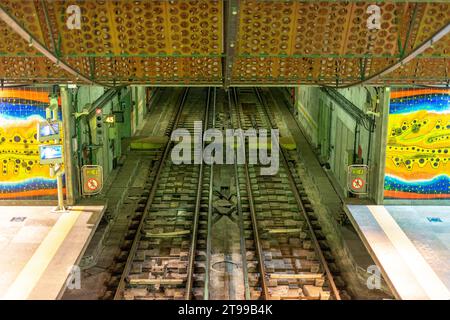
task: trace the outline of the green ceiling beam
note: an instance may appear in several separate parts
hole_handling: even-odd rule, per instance
[[[370,59],[383,58],[387,59],[402,58],[401,54],[392,55],[350,54],[305,54],[285,55],[281,54],[277,55],[263,54],[242,54],[235,56],[238,58],[278,58],[282,59],[291,58],[297,59],[306,58],[321,58],[326,59],[330,58],[347,59],[372,58]],[[117,55],[113,55],[81,54],[76,54],[66,55],[62,54],[61,58],[134,58],[221,58],[225,55],[178,55],[166,54],[162,55],[138,54],[131,55],[127,54]],[[0,52],[0,57],[24,57],[35,58],[42,57],[45,55],[41,54],[15,53],[15,54]],[[415,58],[430,59],[446,59],[450,58],[450,53],[448,54],[420,54]]]

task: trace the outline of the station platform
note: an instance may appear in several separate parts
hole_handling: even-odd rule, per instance
[[[46,206],[0,206],[0,270],[0,299],[39,300],[49,300],[58,299],[64,292],[67,280],[74,266],[78,264],[105,210],[105,205],[93,205],[91,206],[72,206],[69,211],[62,213],[51,212],[54,207]]]
[[[345,209],[351,221],[367,249],[378,266],[383,276],[397,299],[412,300],[450,300],[450,206],[402,206],[346,205]]]

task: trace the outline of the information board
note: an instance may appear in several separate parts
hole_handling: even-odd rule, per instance
[[[62,145],[39,145],[39,162],[41,165],[46,164],[59,164],[63,163],[63,149]]]

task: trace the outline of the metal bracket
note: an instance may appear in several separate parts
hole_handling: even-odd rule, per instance
[[[224,25],[227,25],[225,36],[225,56],[223,59],[224,80],[223,78],[224,89],[228,89],[231,82],[234,63],[237,45],[237,39],[239,20],[239,12],[240,0],[229,0],[224,2],[224,4],[226,7],[224,11],[226,13],[224,17]]]

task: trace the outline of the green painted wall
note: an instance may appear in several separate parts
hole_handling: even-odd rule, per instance
[[[102,129],[100,134],[97,127],[97,115],[81,115],[76,118],[75,113],[81,114],[85,110],[90,109],[95,101],[103,95],[106,91],[103,87],[91,86],[83,86],[69,89],[69,93],[73,102],[71,109],[74,113],[71,115],[74,146],[72,155],[74,160],[74,171],[78,176],[82,165],[91,164],[97,164],[103,166],[105,179],[109,175],[116,165],[123,152],[122,147],[122,139],[130,137],[137,132],[137,129],[143,126],[146,110],[146,96],[144,87],[129,87],[125,88],[102,107],[102,118],[103,120],[109,115],[113,115],[113,112],[123,112],[124,123],[117,122],[112,125],[102,120]],[[79,175],[76,179],[79,184]]]
[[[374,148],[375,134],[369,135],[369,130],[363,126],[356,127],[356,120],[354,119],[332,99],[318,87],[302,87],[297,87],[296,94],[296,99],[297,119],[311,145],[315,148],[321,162],[329,165],[329,171],[337,183],[339,187],[341,195],[347,196],[346,188],[347,178],[347,166],[353,163],[354,154],[358,153],[358,145],[362,150],[362,160],[364,164],[373,165],[376,160],[374,158],[375,146]],[[364,112],[376,108],[376,93],[373,88],[355,87],[356,88],[343,89],[337,90],[344,96]],[[359,131],[356,138],[356,149],[355,146],[355,130]],[[371,146],[370,154],[368,154],[369,146],[369,138]]]

